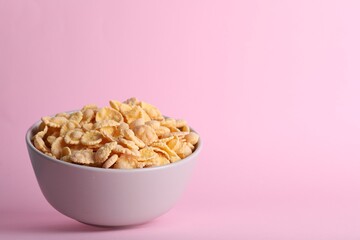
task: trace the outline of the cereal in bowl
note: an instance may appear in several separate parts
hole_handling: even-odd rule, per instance
[[[32,140],[35,148],[47,155],[60,161],[64,161],[76,164],[102,168],[127,169],[154,167],[174,163],[189,156],[196,148],[199,138],[198,134],[192,131],[185,120],[164,117],[158,108],[135,98],[131,98],[123,102],[111,100],[109,106],[100,108],[92,104],[84,106],[80,111],[69,113],[59,113],[52,117],[43,117],[37,131]]]

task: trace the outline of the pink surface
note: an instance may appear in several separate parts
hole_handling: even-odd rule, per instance
[[[0,0],[0,116],[2,156],[0,163],[0,239],[170,239],[276,239],[360,239],[360,107],[360,43],[360,5],[358,1],[117,1],[12,1]],[[170,212],[150,223],[132,228],[104,229],[82,225],[58,213],[46,202],[39,189],[26,151],[24,137],[26,129],[42,116],[77,108],[89,102],[105,105],[110,98],[122,100],[135,95],[158,106],[166,115],[186,119],[201,135],[204,141],[204,148],[190,185],[180,202]]]

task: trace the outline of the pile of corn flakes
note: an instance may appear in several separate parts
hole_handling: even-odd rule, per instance
[[[53,117],[43,117],[37,132],[33,138],[33,143],[36,148],[48,156],[67,162],[95,167],[122,169],[144,168],[165,165],[178,161],[190,155],[194,150],[199,139],[199,135],[191,131],[186,121],[169,118],[165,118],[156,107],[148,103],[140,101],[135,98],[131,98],[123,102],[110,100],[110,106],[99,108],[95,105],[86,105],[79,111],[71,113],[60,113]]]

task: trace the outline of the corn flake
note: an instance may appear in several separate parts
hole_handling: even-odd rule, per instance
[[[134,121],[138,119],[142,119],[146,122],[151,120],[147,113],[140,107],[138,106],[134,106],[132,109],[124,113],[125,118],[127,122],[127,123],[131,124]]]
[[[94,129],[98,129],[106,127],[112,127],[119,126],[120,124],[120,123],[114,120],[106,119],[107,120],[103,120],[99,122],[96,122],[93,126]]]
[[[81,127],[79,123],[75,121],[71,120],[69,120],[69,121],[63,124],[60,129],[60,136],[64,137],[69,130],[72,130],[76,128],[80,128]]]
[[[95,145],[101,143],[103,139],[103,136],[99,131],[95,130],[91,130],[83,134],[80,141],[81,141],[82,144],[87,146],[91,145]]]
[[[82,125],[82,129],[85,131],[89,131],[94,129],[94,124],[92,123],[85,123]]]
[[[164,120],[160,122],[161,126],[164,126],[170,128],[176,128],[176,120],[172,118],[168,118],[164,119]]]
[[[153,142],[157,141],[158,138],[154,129],[147,125],[142,125],[134,128],[134,134],[143,142],[147,145],[151,145]]]
[[[60,128],[63,124],[67,122],[69,120],[66,118],[61,116],[57,117],[56,116],[54,117],[43,117],[42,119],[45,124],[51,127],[56,128]]]
[[[72,162],[79,164],[84,164],[86,165],[95,164],[94,152],[92,150],[88,150],[82,150],[73,152],[68,159]]]
[[[164,154],[162,155],[168,159],[170,159],[170,157],[168,153],[164,150],[160,148],[156,147],[152,147],[152,148],[154,152]]]
[[[118,128],[114,127],[110,127],[112,126],[108,127],[104,127],[99,129],[102,134],[107,140],[112,141],[117,141],[118,137],[119,139],[120,133],[120,132]]]
[[[191,132],[186,135],[185,136],[185,140],[189,143],[193,145],[196,145],[199,139],[199,135],[194,132]]]
[[[98,149],[95,154],[95,162],[101,164],[106,161],[107,157],[108,158],[112,151],[117,145],[117,143],[115,142],[109,142],[111,143],[107,143]]]
[[[64,137],[64,141],[68,144],[70,144],[74,145],[79,144],[82,137],[83,137],[84,133],[81,129],[75,128],[77,129],[73,129],[67,132]]]
[[[183,143],[182,142],[179,148],[178,148],[176,152],[180,158],[184,158],[190,155],[192,152],[191,148],[187,145],[189,144]]]
[[[61,157],[64,157],[72,155],[71,154],[71,149],[68,147],[64,147],[61,152]]]
[[[138,167],[136,157],[129,155],[124,154],[120,156],[117,161],[113,166],[113,168],[120,169],[131,169],[136,168]]]
[[[160,122],[155,120],[152,120],[145,123],[145,124],[153,128],[155,130],[161,127]],[[143,125],[144,125],[144,124],[140,124]]]
[[[121,114],[125,115],[124,114],[132,109],[133,108],[129,105],[125,103],[121,103],[121,102],[115,100],[111,100],[110,102],[110,106],[121,113]]]
[[[81,122],[79,121],[81,121],[83,117],[83,113],[80,111],[72,113],[71,112],[69,119],[69,121],[73,121],[79,123]]]
[[[42,152],[46,153],[50,152],[50,150],[46,145],[43,139],[39,136],[35,135],[34,140],[34,146],[39,150]]]
[[[163,155],[161,154],[156,154],[158,155],[154,158],[146,162],[146,166],[149,167],[160,166],[164,165],[169,164],[171,163],[169,159]]]
[[[46,140],[49,144],[51,146],[56,139],[58,137],[51,135],[49,135],[46,139]]]
[[[124,147],[120,145],[116,145],[112,150],[114,153],[123,154],[134,156],[140,156],[140,154],[138,150],[132,150]]]
[[[122,136],[127,139],[132,141],[140,148],[142,148],[146,146],[145,143],[136,136],[135,136],[134,132],[130,129],[121,129],[121,136]]]
[[[175,162],[181,159],[177,154],[176,152],[171,149],[164,143],[160,142],[155,142],[157,143],[153,143],[152,146],[155,147],[159,148],[163,150],[168,153],[168,154],[170,158],[170,162]]]
[[[139,104],[142,108],[152,120],[162,120],[164,119],[159,109],[152,105],[148,103],[144,102],[140,102],[140,104]]]
[[[83,114],[81,122],[82,121],[84,125],[84,123],[88,123],[90,122],[94,119],[95,115],[95,110],[90,108],[89,108],[82,110],[82,114]]]
[[[140,126],[145,124],[145,120],[141,118],[137,119],[130,123],[129,127],[133,130],[135,127]]]
[[[124,119],[123,118],[122,114],[118,111],[110,107],[103,107],[96,113],[96,117],[95,118],[96,122],[100,122],[106,120],[112,120],[118,122],[123,122]]]
[[[118,137],[117,142],[123,146],[132,150],[139,150],[139,148],[133,141],[125,139],[126,138],[119,138]]]
[[[157,157],[157,153],[155,152],[154,151],[152,147],[144,147],[146,148],[142,148],[139,152],[140,152],[140,156],[138,160],[139,161],[147,161],[152,159],[156,157]]]
[[[57,137],[51,146],[51,152],[56,158],[60,158],[62,154],[62,150],[65,146],[66,148],[66,144],[63,137],[58,137],[58,139]]]
[[[118,155],[116,154],[115,154],[111,156],[103,163],[102,167],[105,168],[109,168],[111,167],[116,163],[118,159]]]
[[[134,106],[139,104],[140,103],[138,99],[134,97],[127,99],[124,103],[131,105],[129,106]]]

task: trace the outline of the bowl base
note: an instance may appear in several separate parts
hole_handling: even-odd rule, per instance
[[[153,220],[150,220],[143,222],[133,224],[117,225],[101,225],[89,223],[84,222],[76,220],[79,222],[86,225],[98,228],[110,228],[127,229],[134,228],[139,226],[147,224]]]

